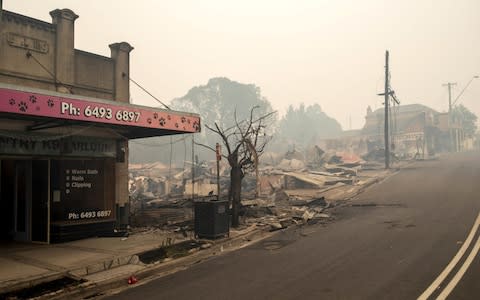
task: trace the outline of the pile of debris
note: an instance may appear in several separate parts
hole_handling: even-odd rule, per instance
[[[324,195],[328,195],[327,191],[348,185],[357,185],[360,172],[365,161],[357,155],[347,152],[325,151],[316,146],[306,152],[309,159],[305,159],[298,151],[288,151],[278,165],[260,168],[259,189],[259,198],[252,199],[242,198],[244,223],[268,226],[273,230],[284,228],[292,224],[298,224],[329,219],[331,216],[324,211],[332,205]]]
[[[324,220],[330,218],[330,215],[323,212],[330,204],[323,197],[312,199],[288,198],[293,200],[277,199],[269,200],[259,199],[242,201],[244,222],[249,225],[254,223],[258,226],[268,226],[271,231],[288,227],[294,224],[301,224],[313,221]]]
[[[316,146],[304,154],[295,150],[287,152],[282,158],[271,155],[271,163],[260,167],[258,180],[251,174],[247,174],[242,181],[242,215],[245,223],[254,222],[261,224],[269,224],[276,228],[283,228],[289,224],[329,218],[323,211],[329,205],[323,195],[328,190],[346,185],[356,185],[365,160],[350,152],[325,151]],[[186,220],[192,217],[192,194],[195,198],[217,194],[216,161],[197,163],[193,166],[195,177],[192,183],[192,165],[182,169],[171,168],[159,163],[140,165],[130,165],[130,191],[133,220],[140,226],[148,226],[148,224],[169,224]],[[230,182],[228,162],[220,161],[220,194],[224,199],[227,195]]]

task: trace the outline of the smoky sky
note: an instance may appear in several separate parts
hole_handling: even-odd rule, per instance
[[[439,111],[448,110],[448,93],[442,83],[457,82],[453,93],[455,98],[474,75],[480,75],[480,1],[476,0],[404,0],[400,1],[380,0],[298,0],[294,1],[270,0],[178,0],[174,1],[78,0],[3,0],[4,9],[50,22],[49,11],[59,8],[70,8],[80,16],[75,23],[75,48],[109,56],[108,44],[127,40],[135,49],[131,53],[131,77],[167,103],[173,98],[184,96],[191,87],[206,84],[209,78],[223,76],[239,82],[256,84],[275,109],[283,113],[289,105],[318,103],[327,114],[337,119],[344,129],[353,128],[362,128],[367,105],[377,109],[382,106],[383,98],[375,95],[383,90],[385,49],[390,51],[391,84],[402,104],[422,103]],[[475,79],[468,87],[458,101],[480,116],[480,79]],[[131,85],[131,101],[136,104],[158,105],[151,97]]]

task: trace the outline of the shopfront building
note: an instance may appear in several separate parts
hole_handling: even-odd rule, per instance
[[[128,140],[138,138],[177,134],[191,134],[200,131],[200,119],[198,115],[129,104],[129,53],[133,48],[126,42],[110,44],[111,57],[106,57],[74,49],[73,44],[75,14],[67,9],[51,11],[52,24],[3,10],[0,8],[0,240],[47,243],[64,241],[111,233],[116,229],[125,227],[128,223],[129,200],[128,193]]]

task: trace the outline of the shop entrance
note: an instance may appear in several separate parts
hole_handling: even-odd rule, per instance
[[[0,238],[3,240],[12,240],[26,242],[38,242],[49,243],[49,160],[43,160],[1,159],[0,164],[1,168],[0,177],[0,212],[2,212],[2,218],[0,218]]]

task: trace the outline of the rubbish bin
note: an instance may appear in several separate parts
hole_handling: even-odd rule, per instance
[[[229,202],[222,200],[218,201],[214,200],[201,200],[195,202],[194,209],[195,207],[195,236],[199,238],[206,238],[213,239],[229,235]]]

